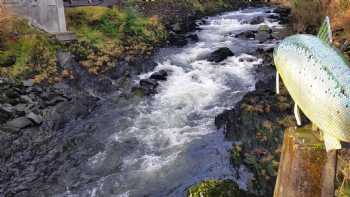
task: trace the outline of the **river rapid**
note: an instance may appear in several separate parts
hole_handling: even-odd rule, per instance
[[[82,162],[75,168],[68,171],[60,181],[66,187],[65,192],[54,196],[66,196],[72,197],[79,196],[184,196],[188,187],[206,179],[235,179],[234,172],[229,163],[229,149],[233,143],[224,140],[224,134],[216,129],[214,125],[215,116],[224,110],[233,107],[242,97],[246,93],[254,90],[259,75],[255,72],[263,60],[247,54],[253,54],[257,48],[272,48],[278,41],[270,41],[262,44],[255,40],[237,39],[235,35],[248,30],[256,30],[262,25],[267,25],[271,28],[280,28],[279,22],[273,22],[267,18],[270,8],[250,8],[244,10],[229,12],[198,21],[199,30],[191,34],[197,34],[199,41],[188,43],[185,47],[175,48],[162,48],[154,58],[158,64],[154,71],[140,75],[138,80],[149,77],[152,73],[161,70],[167,70],[171,73],[166,81],[161,82],[156,95],[137,101],[130,101],[126,99],[118,99],[113,97],[103,100],[93,114],[86,119],[72,123],[66,126],[65,130],[75,130],[81,128],[93,127],[95,132],[91,134],[91,139],[87,140],[87,148],[79,152],[94,151],[93,156]],[[221,47],[228,47],[235,55],[219,63],[210,62],[205,60],[212,52]],[[239,180],[236,180],[242,188],[245,188],[250,176],[242,166]],[[262,15],[264,22],[254,25],[245,22],[257,17]]]

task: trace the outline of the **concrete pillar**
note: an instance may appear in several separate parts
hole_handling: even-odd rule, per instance
[[[59,28],[59,32],[67,32],[66,21],[64,9],[64,5],[63,0],[56,0],[57,2],[57,6],[58,20]]]
[[[64,9],[63,0],[5,0],[7,1],[1,0],[4,4],[12,8],[17,14],[28,18],[33,24],[46,31],[50,33],[63,33],[67,32],[65,16]]]

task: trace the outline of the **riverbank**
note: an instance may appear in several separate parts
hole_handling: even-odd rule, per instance
[[[1,75],[17,80],[1,78],[1,103],[0,107],[1,117],[0,140],[1,144],[0,193],[6,196],[33,196],[45,193],[58,193],[66,190],[67,181],[70,181],[67,193],[70,188],[76,189],[96,180],[97,178],[85,173],[81,168],[87,168],[85,163],[95,155],[108,148],[112,154],[118,155],[109,160],[105,168],[93,171],[100,176],[116,173],[122,160],[119,155],[123,155],[129,150],[123,146],[137,147],[133,139],[116,145],[120,148],[115,149],[97,140],[102,131],[98,128],[99,122],[103,123],[107,118],[110,122],[118,117],[122,117],[127,107],[135,105],[144,98],[133,92],[133,87],[140,85],[138,75],[152,70],[156,65],[150,55],[146,58],[138,53],[132,61],[125,58],[113,63],[115,66],[98,75],[80,64],[79,54],[68,50],[70,46],[57,43],[46,34],[30,27],[23,23],[16,23],[15,28],[6,32],[2,31],[6,36],[0,38],[7,44],[0,47],[2,51],[8,51],[12,53],[5,53],[6,65],[2,65],[3,70],[14,70],[13,76],[5,74]],[[90,122],[97,114],[102,116],[104,108],[118,109],[118,115],[111,117],[104,117],[96,123]],[[51,52],[47,55],[43,56],[44,60],[36,58],[44,51]],[[8,49],[12,42],[19,43],[18,47]],[[182,36],[192,29],[185,29],[180,31]],[[26,42],[33,37],[37,38],[36,42]],[[19,49],[25,49],[24,53],[17,53]],[[93,49],[92,52],[99,55],[98,50]],[[17,60],[23,60],[22,64],[17,64]],[[74,168],[74,172],[64,173]],[[111,134],[113,129],[104,132]],[[169,25],[176,29],[178,25]],[[194,38],[188,37],[189,42]],[[175,43],[170,41],[169,46]],[[35,72],[27,72],[32,70],[33,67]],[[16,69],[11,66],[16,64]],[[52,47],[53,50],[45,50]],[[88,45],[85,49],[90,49]],[[155,46],[153,52],[157,50]]]

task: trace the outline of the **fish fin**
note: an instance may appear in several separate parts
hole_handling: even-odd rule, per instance
[[[328,134],[327,132],[323,132],[323,137],[327,153],[328,152],[332,150],[336,150],[341,149],[341,144],[339,140],[332,135]]]
[[[330,44],[332,44],[333,40],[332,32],[331,27],[330,20],[328,16],[327,15],[321,27],[320,28],[320,29],[317,36],[322,40],[327,43]]]
[[[277,95],[280,94],[280,85],[279,82],[280,84],[279,74],[277,70],[276,73],[276,93]]]
[[[300,111],[298,106],[295,102],[294,109],[294,113],[298,127],[299,126],[303,125],[302,124],[300,113]]]

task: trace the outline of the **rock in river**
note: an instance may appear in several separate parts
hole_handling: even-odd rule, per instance
[[[150,77],[150,79],[153,79],[162,81],[166,81],[168,76],[168,72],[165,70],[160,70],[160,71],[153,73]]]
[[[223,47],[224,48],[220,48],[215,51],[208,57],[208,61],[212,62],[216,62],[216,63],[220,62],[224,60],[228,57],[233,56],[234,54],[229,48]]]
[[[143,90],[146,95],[148,95],[155,94],[156,92],[156,88],[157,88],[159,84],[158,84],[157,80],[153,79],[144,79],[140,80],[140,86]]]

